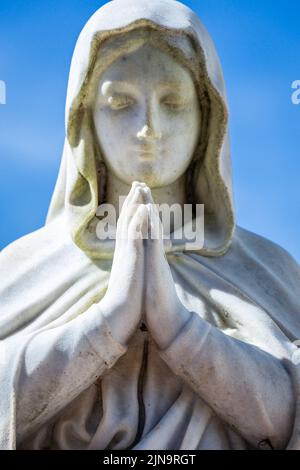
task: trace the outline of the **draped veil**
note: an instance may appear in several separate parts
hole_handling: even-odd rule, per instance
[[[105,166],[95,138],[90,111],[89,93],[96,68],[104,68],[117,56],[127,50],[130,45],[125,39],[127,34],[139,34],[140,28],[149,30],[149,41],[173,54],[192,72],[206,118],[201,135],[206,137],[198,147],[188,174],[187,189],[191,188],[192,201],[205,204],[205,243],[201,250],[187,249],[185,245],[169,245],[166,250],[178,295],[187,308],[196,310],[199,303],[209,303],[215,312],[214,323],[226,333],[277,355],[284,360],[292,375],[297,402],[294,432],[288,448],[300,448],[300,403],[298,399],[300,391],[299,367],[292,363],[291,358],[296,349],[292,342],[300,338],[300,268],[287,252],[275,244],[236,225],[232,193],[231,162],[228,127],[228,108],[221,66],[211,38],[195,13],[181,3],[171,0],[114,0],[98,10],[86,24],[77,41],[70,70],[65,117],[66,135],[60,170],[45,226],[39,230],[16,241],[3,250],[0,256],[0,334],[2,349],[0,399],[0,448],[16,448],[17,407],[16,398],[21,386],[20,369],[26,348],[32,339],[42,331],[54,329],[81,315],[105,294],[112,262],[114,242],[100,242],[95,235],[95,216],[98,205],[105,200]],[[105,45],[110,41],[115,41],[115,57],[105,54]],[[266,341],[270,331],[277,341]]]

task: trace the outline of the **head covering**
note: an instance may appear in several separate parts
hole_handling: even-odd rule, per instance
[[[102,71],[117,57],[137,46],[141,28],[149,30],[149,42],[168,51],[180,60],[193,74],[205,118],[201,131],[201,140],[187,174],[186,188],[192,188],[193,203],[204,204],[205,210],[205,232],[204,247],[197,252],[207,256],[221,256],[228,250],[234,230],[234,212],[232,196],[231,167],[228,131],[228,114],[224,82],[220,64],[212,40],[198,18],[189,8],[178,2],[171,0],[135,1],[114,0],[97,11],[86,24],[78,39],[72,61],[69,80],[66,107],[66,138],[60,172],[46,222],[51,223],[57,216],[65,214],[73,241],[92,258],[104,258],[112,255],[113,244],[101,243],[93,229],[96,222],[95,214],[98,206],[105,198],[105,167],[94,132],[89,97],[92,79],[96,67]],[[105,45],[113,40],[115,47],[106,52]],[[186,245],[181,246],[174,249],[185,249]],[[135,41],[130,42],[135,31]],[[126,42],[126,33],[129,38]]]
[[[101,244],[90,231],[99,201],[105,199],[105,172],[93,134],[88,104],[90,84],[95,67],[104,65],[114,58],[105,54],[105,41],[114,40],[123,48],[123,33],[137,31],[142,27],[162,35],[162,44],[191,70],[198,86],[201,103],[207,106],[206,148],[198,147],[190,174],[195,202],[205,203],[205,243],[203,249],[196,252],[181,246],[172,246],[167,258],[171,269],[178,297],[187,309],[197,313],[205,311],[205,320],[220,329],[223,333],[252,344],[277,357],[287,359],[294,385],[296,406],[294,429],[288,448],[300,449],[300,369],[288,359],[297,347],[291,342],[300,338],[300,311],[299,307],[300,267],[282,248],[263,238],[235,226],[232,198],[227,104],[221,68],[211,39],[195,13],[177,1],[169,0],[114,0],[98,10],[85,26],[77,42],[71,66],[66,107],[66,137],[59,175],[45,227],[10,244],[0,255],[0,354],[0,445],[1,449],[14,449],[17,445],[18,404],[22,395],[23,380],[35,365],[26,364],[26,352],[36,337],[45,332],[51,333],[57,331],[101,301],[107,289],[113,257],[114,244]],[[39,414],[40,426],[55,417],[73,398],[68,396],[58,404],[54,398]],[[42,357],[51,357],[51,342],[44,342],[41,351]],[[77,394],[90,384],[81,383],[79,376]]]

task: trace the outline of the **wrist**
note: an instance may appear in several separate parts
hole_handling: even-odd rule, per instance
[[[185,326],[190,320],[193,314],[188,310],[180,303],[180,306],[174,307],[174,310],[169,315],[165,315],[164,312],[159,316],[156,315],[157,321],[155,327],[152,320],[148,319],[148,324],[150,329],[152,333],[153,338],[161,350],[165,349],[171,344],[184,328]]]
[[[134,314],[133,309],[128,309],[128,305],[120,302],[111,302],[107,299],[103,298],[99,305],[101,309],[101,312],[107,323],[108,324],[114,338],[122,345],[127,346],[128,343],[132,335],[138,326],[138,318]]]

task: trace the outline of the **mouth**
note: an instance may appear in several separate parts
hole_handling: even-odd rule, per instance
[[[157,149],[152,146],[140,146],[142,147],[135,148],[135,153],[142,159],[153,159],[157,152]]]

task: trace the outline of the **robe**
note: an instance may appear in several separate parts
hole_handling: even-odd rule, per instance
[[[0,449],[163,449],[168,450],[281,448],[300,449],[300,373],[295,342],[300,338],[300,268],[290,255],[277,245],[236,225],[233,205],[226,95],[220,64],[210,37],[196,15],[185,6],[172,0],[114,0],[98,10],[85,27],[76,46],[71,67],[66,108],[66,138],[60,171],[45,227],[12,243],[0,255]],[[204,247],[198,250],[176,243],[166,244],[166,253],[179,299],[193,315],[167,348],[160,350],[143,322],[126,345],[116,342],[101,311],[101,301],[107,289],[114,251],[114,241],[99,242],[92,232],[103,176],[84,105],[88,80],[97,54],[106,38],[138,27],[146,27],[169,32],[173,47],[178,47],[183,34],[188,43],[181,49],[194,73],[205,86],[204,92],[210,105],[205,154],[201,163],[196,158],[191,182],[197,201],[205,204],[206,229]],[[266,370],[271,370],[274,396],[282,394],[286,383],[290,383],[289,412],[281,426],[287,437],[284,442],[278,438],[278,430],[265,405],[276,404],[272,394],[267,395]],[[215,399],[215,384],[226,392],[222,404]],[[234,402],[231,419],[228,403]]]

